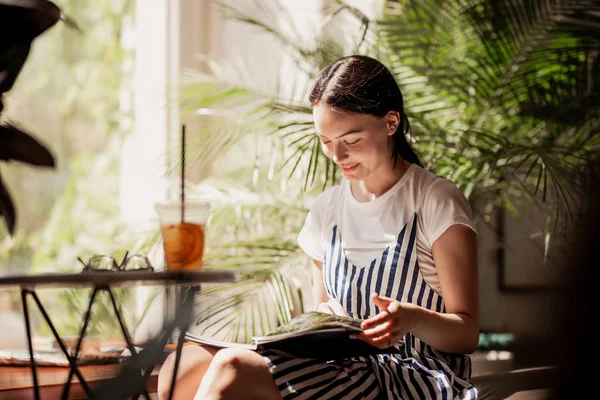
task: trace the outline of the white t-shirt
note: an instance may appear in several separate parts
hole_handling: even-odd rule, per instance
[[[326,250],[330,245],[333,228],[337,224],[345,254],[349,261],[356,266],[367,266],[395,241],[403,228],[413,215],[417,212],[418,224],[416,242],[418,255],[417,260],[423,279],[440,295],[441,289],[431,250],[433,243],[453,224],[464,224],[477,233],[470,206],[465,196],[452,181],[438,176],[413,163],[398,182],[376,200],[360,203],[352,195],[349,182],[344,179],[342,183],[329,188],[317,196],[298,237],[298,243],[305,253],[317,261],[323,261]]]

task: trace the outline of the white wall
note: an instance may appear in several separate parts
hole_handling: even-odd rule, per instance
[[[165,174],[167,162],[166,150],[170,145],[170,133],[175,131],[178,124],[178,115],[168,101],[170,89],[178,77],[179,60],[178,33],[173,27],[178,25],[178,4],[170,0],[154,0],[149,8],[147,0],[139,0],[135,7],[136,11],[132,44],[135,50],[134,97],[133,107],[134,115],[134,132],[127,140],[123,148],[120,193],[121,211],[124,219],[132,230],[136,231],[141,238],[147,238],[149,233],[159,229],[154,208],[155,203],[167,196],[169,187]],[[163,292],[156,287],[138,287],[136,291],[135,302],[136,314],[139,318],[148,303],[157,293],[148,317],[144,319],[135,333],[135,340],[142,340],[152,336],[162,327],[163,320],[164,300]],[[149,255],[154,265],[161,269],[163,256],[159,246],[154,248],[159,251]]]
[[[556,283],[556,272],[551,266],[543,265],[541,255],[527,237],[529,232],[534,232],[535,226],[540,221],[522,220],[507,216],[505,223],[506,240],[512,248],[505,252],[505,275],[504,283],[508,286],[508,290],[500,290],[499,270],[497,255],[498,245],[496,233],[490,226],[483,223],[478,223],[479,235],[479,273],[480,325],[482,330],[494,332],[508,332],[530,336],[544,336],[552,332],[554,328],[556,314],[550,304],[556,298],[554,293],[538,289]],[[527,290],[524,285],[536,287]],[[492,225],[498,223],[494,218]]]
[[[147,7],[147,1],[140,1],[136,7],[135,24],[133,43],[135,50],[134,95],[134,118],[135,122],[134,133],[128,138],[123,150],[121,186],[121,206],[124,217],[132,223],[144,223],[155,215],[154,203],[165,196],[167,183],[164,177],[165,169],[165,150],[168,144],[168,133],[172,128],[173,115],[167,104],[168,85],[178,77],[173,70],[177,65],[174,55],[173,37],[170,27],[170,17],[174,11],[171,0],[154,0],[152,7]]]

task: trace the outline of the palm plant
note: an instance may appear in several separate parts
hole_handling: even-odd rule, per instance
[[[220,288],[230,303],[208,302],[199,318],[209,333],[240,339],[239,333],[259,334],[290,317],[291,313],[280,311],[270,324],[240,323],[240,315],[253,315],[269,308],[265,304],[277,304],[281,310],[291,303],[285,280],[307,269],[299,264],[308,262],[295,247],[294,239],[301,226],[312,197],[325,187],[339,181],[333,164],[323,156],[312,126],[310,106],[307,102],[310,78],[333,59],[353,52],[377,57],[389,66],[405,94],[407,110],[413,130],[411,139],[426,168],[453,180],[467,196],[476,195],[487,200],[477,211],[486,222],[493,206],[515,211],[524,202],[551,203],[555,209],[553,231],[558,233],[577,220],[586,181],[579,178],[586,162],[596,157],[599,146],[598,107],[600,103],[600,31],[599,6],[590,1],[426,0],[421,1],[389,0],[379,18],[371,19],[357,9],[338,0],[325,10],[324,33],[342,18],[351,19],[359,29],[345,30],[343,35],[321,34],[308,44],[290,28],[294,20],[279,6],[277,20],[256,1],[260,15],[248,15],[228,3],[220,4],[229,17],[254,26],[279,40],[296,68],[290,89],[277,84],[276,92],[267,92],[242,75],[239,67],[220,60],[207,59],[210,74],[192,73],[184,83],[181,97],[184,114],[204,110],[217,114],[227,110],[239,116],[239,123],[222,125],[217,117],[209,128],[198,134],[198,147],[189,146],[198,168],[206,169],[232,157],[244,143],[254,143],[252,166],[216,173],[200,187],[216,189],[222,198],[211,224],[206,262],[214,267],[225,266],[245,269],[252,279],[233,288]],[[270,284],[280,290],[264,291]]]
[[[3,109],[2,95],[12,88],[29,54],[33,40],[51,27],[62,18],[60,10],[53,2],[42,0],[27,2],[12,0],[2,0],[0,6],[0,114]],[[53,156],[47,148],[31,136],[12,124],[2,123],[0,127],[0,160],[25,162],[32,165],[44,167],[54,167],[55,161]],[[0,173],[0,215],[5,221],[9,234],[14,234],[16,221],[16,210],[8,190],[4,184]]]

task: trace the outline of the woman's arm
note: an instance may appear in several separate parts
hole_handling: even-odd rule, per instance
[[[313,260],[314,264],[312,268],[313,291],[312,289],[314,309],[318,309],[320,303],[325,303],[329,300],[325,289],[322,272],[323,264],[321,261]]]
[[[478,281],[477,246],[476,234],[466,225],[453,225],[433,244],[432,249],[434,261],[440,282],[442,294],[446,310],[445,314],[429,312],[419,313],[411,332],[430,345],[443,351],[465,353],[469,353],[475,350],[479,339]]]
[[[469,227],[458,224],[450,227],[433,243],[432,250],[447,313],[439,313],[411,304],[403,303],[374,294],[372,301],[383,311],[377,315],[364,321],[362,338],[380,347],[387,347],[390,340],[394,343],[401,339],[408,331],[426,343],[439,350],[451,353],[472,353],[478,344],[479,335],[478,316],[478,276],[476,235]]]
[[[322,273],[322,262],[314,260],[314,264],[312,273],[313,285],[313,300],[316,311],[332,314],[346,316],[347,314],[343,307],[337,299],[328,297],[324,284]]]

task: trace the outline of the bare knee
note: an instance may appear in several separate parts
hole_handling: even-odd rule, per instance
[[[207,382],[203,382],[201,392],[206,398],[214,398],[238,399],[243,394],[244,398],[253,399],[263,399],[280,398],[267,364],[263,357],[255,352],[243,349],[228,348],[221,350],[215,354],[207,373]]]
[[[216,350],[193,345],[183,347],[177,371],[177,377],[173,399],[192,399],[195,394]],[[165,399],[169,397],[176,358],[176,353],[174,352],[167,357],[160,370],[158,378],[158,385],[157,392],[159,399]]]
[[[256,360],[254,356],[261,357],[249,350],[244,349],[224,348],[216,353],[211,363],[211,369],[220,371],[222,373],[228,373],[232,375],[238,375],[248,371],[248,367]]]

